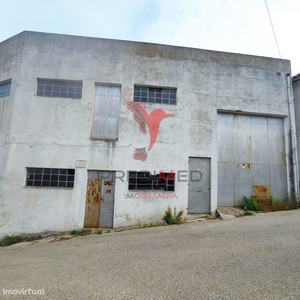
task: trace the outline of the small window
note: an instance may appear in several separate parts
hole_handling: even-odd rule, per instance
[[[65,98],[80,99],[82,96],[82,81],[68,81],[54,80],[42,79],[38,79],[37,96],[54,97]]]
[[[150,87],[138,86],[134,86],[134,101],[137,102],[155,103],[172,105],[176,105],[176,89],[174,88],[164,88]]]
[[[9,96],[10,94],[11,81],[6,81],[1,83],[0,84],[0,98],[3,98]]]
[[[26,182],[26,186],[31,187],[48,187],[69,188],[73,188],[74,185],[75,169],[69,169],[37,168],[27,168]]]
[[[163,191],[175,191],[175,173],[171,172],[170,173],[166,173],[160,172],[159,174],[153,175],[152,176],[150,172],[141,172],[131,171],[129,172],[128,189],[131,190],[140,190]]]

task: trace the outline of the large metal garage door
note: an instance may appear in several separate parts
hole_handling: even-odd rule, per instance
[[[286,161],[283,122],[283,118],[244,115],[223,113],[218,113],[218,206],[232,206],[237,205],[242,200],[243,196],[249,197],[253,195],[259,198],[266,198],[271,195],[277,198],[284,198],[287,194],[287,178]]]

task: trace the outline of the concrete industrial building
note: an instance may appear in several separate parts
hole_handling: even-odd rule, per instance
[[[0,234],[30,233],[87,228],[131,226],[141,222],[160,221],[168,205],[188,213],[215,213],[217,206],[233,206],[238,204],[244,196],[255,196],[262,199],[273,195],[278,198],[297,192],[297,149],[293,146],[295,121],[290,78],[291,67],[288,60],[136,42],[31,32],[22,32],[0,44],[0,226]]]

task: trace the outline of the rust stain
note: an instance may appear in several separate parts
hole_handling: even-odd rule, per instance
[[[251,136],[248,137],[249,139],[248,143],[246,143],[248,151],[250,152],[252,148],[251,145]]]
[[[125,218],[127,222],[130,222],[132,220],[129,214],[127,214],[129,213],[125,214]]]
[[[95,179],[88,179],[87,197],[86,202],[89,203],[100,203],[101,185],[101,180]]]
[[[89,178],[88,181],[86,199],[86,207],[85,214],[84,227],[87,228],[95,228],[99,227],[100,207],[101,194],[101,190],[102,180],[100,179]]]
[[[260,185],[254,185],[253,188],[253,195],[256,200],[257,200],[258,204],[258,209],[261,211],[267,212],[272,210],[272,203],[270,198],[269,197],[270,193],[269,192],[269,188],[268,186]]]
[[[245,169],[250,169],[251,168],[251,164],[249,163],[247,164],[242,164],[242,168]],[[240,167],[240,164],[237,164],[237,168]]]
[[[113,181],[104,181],[104,185],[112,186],[113,185]]]
[[[269,188],[268,186],[260,185],[254,185],[253,188],[253,194],[254,198],[258,200],[263,199],[269,199]]]

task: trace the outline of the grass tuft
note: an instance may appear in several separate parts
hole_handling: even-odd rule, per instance
[[[249,198],[245,196],[243,198],[242,206],[245,211],[257,211],[258,209],[258,203],[254,197],[252,196]]]
[[[74,230],[73,230],[69,233],[73,236],[77,236],[78,235],[78,231]]]
[[[245,213],[245,215],[250,216],[255,216],[256,215],[254,211],[248,210],[246,210]]]
[[[5,247],[18,243],[23,242],[23,238],[21,236],[17,235],[13,235],[9,236],[10,235],[5,235],[3,239],[0,242],[0,246]]]
[[[178,212],[178,215],[176,212],[176,207],[174,207],[174,213],[173,213],[171,208],[169,205],[166,211],[165,212],[165,216],[164,214],[163,220],[165,220],[167,224],[181,224],[183,221],[183,215],[184,211],[182,210]]]

